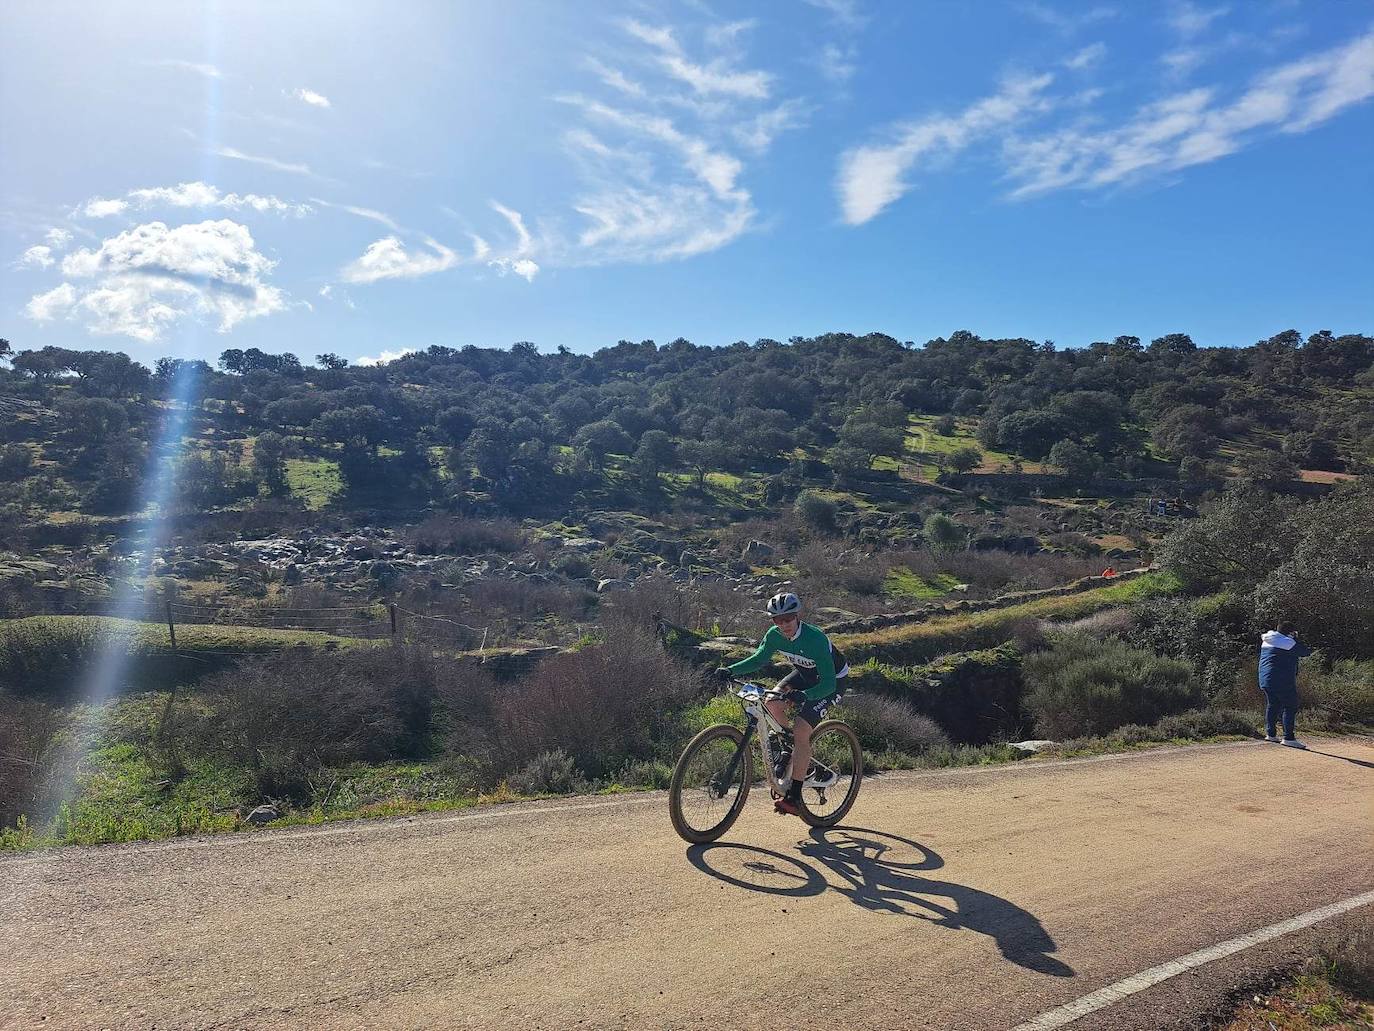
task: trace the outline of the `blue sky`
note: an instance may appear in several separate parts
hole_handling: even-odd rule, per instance
[[[20,0],[0,9],[0,333],[21,349],[49,344],[123,349],[143,360],[249,346],[371,360],[432,344],[594,349],[622,338],[714,344],[833,331],[880,331],[919,342],[963,327],[986,336],[1022,335],[1074,346],[1117,335],[1188,331],[1203,345],[1247,344],[1283,329],[1374,332],[1374,4],[1367,0],[1160,2],[780,0],[766,4],[608,2],[84,3]]]

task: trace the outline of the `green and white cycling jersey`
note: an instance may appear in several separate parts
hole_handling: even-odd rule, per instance
[[[825,633],[814,625],[802,622],[796,639],[789,638],[775,625],[769,628],[756,651],[746,658],[727,667],[733,675],[746,675],[762,668],[776,655],[780,654],[790,662],[806,681],[815,681],[803,690],[808,700],[817,700],[835,694],[838,689],[837,676],[848,674],[848,667]],[[836,669],[837,656],[842,669]]]

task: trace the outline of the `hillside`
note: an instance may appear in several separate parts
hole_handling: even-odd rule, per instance
[[[1254,635],[1279,618],[1297,618],[1319,655],[1303,667],[1313,726],[1356,728],[1374,722],[1370,611],[1357,600],[1374,594],[1374,497],[1361,479],[1374,461],[1374,339],[1286,333],[1244,349],[1198,349],[1182,334],[1143,344],[1127,336],[1079,350],[958,333],[916,348],[877,334],[707,347],[623,343],[591,355],[435,347],[374,368],[229,349],[217,365],[161,359],[151,371],[121,353],[18,351],[0,372],[4,443],[0,445],[0,746],[5,844],[117,840],[241,826],[260,802],[298,821],[451,806],[524,794],[664,785],[685,734],[739,710],[703,677],[713,663],[744,654],[761,633],[760,599],[792,589],[849,654],[858,693],[844,708],[877,769],[1011,761],[1010,740],[1053,737],[1067,753],[1255,733]],[[1154,565],[1164,569],[1117,583],[1098,575]]]

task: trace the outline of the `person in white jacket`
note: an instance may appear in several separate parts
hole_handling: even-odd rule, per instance
[[[1311,650],[1296,640],[1292,623],[1278,622],[1276,629],[1262,633],[1259,663],[1259,685],[1266,698],[1266,741],[1279,742],[1276,732],[1281,719],[1283,731],[1282,745],[1299,748],[1305,747],[1295,736],[1295,717],[1298,704],[1296,681],[1298,662],[1300,658],[1311,654]]]

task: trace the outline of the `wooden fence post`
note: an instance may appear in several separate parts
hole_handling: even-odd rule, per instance
[[[398,625],[397,614],[397,609],[395,603],[389,604],[390,626],[390,630],[393,643],[395,643],[397,636]]]
[[[167,622],[169,630],[170,643],[172,650],[176,650],[176,635],[171,602],[170,597],[165,600],[165,610]]]

